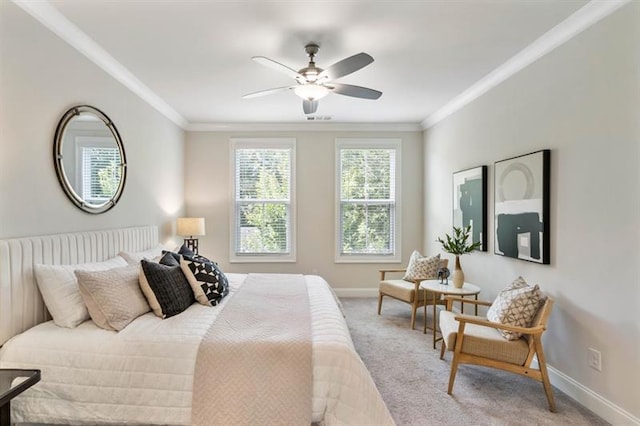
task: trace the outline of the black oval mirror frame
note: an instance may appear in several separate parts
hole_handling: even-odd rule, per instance
[[[55,133],[53,151],[54,164],[58,180],[68,198],[72,201],[75,206],[88,213],[95,214],[104,213],[115,206],[122,194],[125,185],[127,170],[126,159],[122,140],[115,126],[106,114],[96,108],[86,105],[78,105],[67,110],[59,122]],[[89,141],[108,138],[112,137],[115,143],[113,147],[105,146],[104,142],[80,143],[73,141],[75,145],[72,150],[64,149],[65,136],[74,120],[83,117],[89,121],[101,121],[109,132],[105,130],[100,132],[109,134],[109,136],[95,137],[90,132],[84,131],[84,139]],[[67,161],[67,167],[75,167],[74,171],[65,169],[65,150],[68,156],[76,156],[81,155],[82,159],[72,157],[71,166]],[[84,175],[86,165],[90,165],[88,181]],[[83,195],[88,191],[81,189],[86,184],[91,197]],[[81,182],[74,186],[69,176],[72,175],[75,182]]]

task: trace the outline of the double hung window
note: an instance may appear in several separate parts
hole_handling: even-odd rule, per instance
[[[392,139],[337,139],[336,144],[336,179],[337,185],[336,194],[337,198],[336,205],[336,262],[397,262],[400,258],[400,223],[399,188],[400,140]]]
[[[252,262],[295,261],[295,139],[290,139],[232,139],[233,191],[234,201],[232,218],[231,261],[242,262]]]

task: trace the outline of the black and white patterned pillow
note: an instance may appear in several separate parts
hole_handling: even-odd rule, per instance
[[[180,256],[183,255],[196,260],[203,262],[209,262],[213,263],[217,266],[217,263],[212,261],[205,257],[200,255],[195,254],[193,251],[183,244],[177,253],[164,250],[162,252],[163,255],[169,254],[172,255],[176,262],[180,262]]]
[[[162,318],[167,318],[179,314],[188,308],[194,301],[194,294],[187,279],[179,266],[169,266],[142,259],[139,275],[139,280],[140,286],[150,306],[156,315]]]
[[[184,274],[192,289],[196,299],[200,304],[215,306],[229,293],[229,284],[226,276],[214,262],[201,260],[184,255],[181,256],[180,265]]]

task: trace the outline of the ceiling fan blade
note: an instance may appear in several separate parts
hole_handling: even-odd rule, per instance
[[[316,100],[310,100],[304,99],[303,102],[303,110],[305,114],[312,114],[316,112],[319,104],[320,103]]]
[[[251,59],[262,65],[280,72],[285,74],[292,78],[293,78],[304,84],[306,81],[305,77],[292,68],[270,59],[262,56],[255,56]]]
[[[286,87],[281,87],[264,90],[259,91],[250,93],[242,96],[246,99],[258,97],[275,93],[288,90],[295,88],[291,86],[284,86]]]
[[[379,98],[382,94],[382,92],[372,89],[364,87],[346,84],[332,83],[330,85],[326,85],[327,88],[331,90],[331,92],[347,96],[355,97],[357,98],[372,99],[374,100]]]
[[[332,65],[323,71],[318,76],[318,81],[331,81],[354,72],[373,62],[374,60],[371,56],[363,52],[344,59]]]

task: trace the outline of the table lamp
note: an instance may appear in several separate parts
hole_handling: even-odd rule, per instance
[[[176,234],[185,237],[184,242],[185,246],[190,249],[196,254],[198,254],[198,238],[194,238],[194,237],[207,235],[205,233],[205,221],[203,217],[197,218],[185,217],[187,218],[177,218]]]

